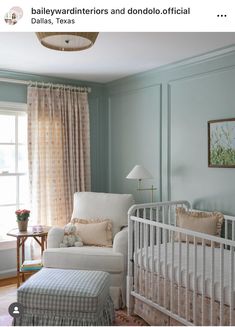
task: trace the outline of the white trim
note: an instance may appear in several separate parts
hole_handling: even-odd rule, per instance
[[[0,82],[4,82],[9,83],[18,84],[29,85],[30,83],[30,81],[22,80],[7,78],[0,78]]]
[[[0,271],[0,279],[4,279],[12,277],[16,277],[17,276],[17,272],[16,268],[12,268],[14,269],[11,269]]]
[[[5,241],[7,240],[3,241],[0,241],[0,251],[2,251],[10,249],[15,249],[16,247],[16,241],[14,240]]]
[[[25,111],[26,113],[27,109],[27,103],[12,102],[0,101],[0,109],[3,110],[21,111]]]

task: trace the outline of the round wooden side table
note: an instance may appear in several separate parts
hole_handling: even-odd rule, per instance
[[[15,229],[10,230],[6,235],[16,237],[17,245],[16,249],[17,251],[17,287],[19,287],[21,282],[21,275],[22,277],[22,282],[25,281],[25,273],[34,273],[31,271],[32,272],[21,271],[21,266],[25,260],[25,242],[28,238],[32,237],[40,246],[41,250],[41,254],[42,254],[47,244],[47,237],[50,227],[46,226],[43,226],[43,231],[41,232],[33,232],[31,228],[29,226],[27,231],[20,232],[17,228]]]

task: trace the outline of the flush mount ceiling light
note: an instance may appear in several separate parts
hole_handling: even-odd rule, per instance
[[[99,33],[97,32],[37,32],[36,34],[41,44],[46,47],[52,49],[62,51],[77,51],[84,50],[89,48],[94,44]]]

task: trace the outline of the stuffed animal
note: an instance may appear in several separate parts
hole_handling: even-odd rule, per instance
[[[70,223],[66,225],[64,229],[64,237],[62,243],[60,243],[60,246],[61,248],[66,247],[79,247],[83,246],[83,243],[80,237],[77,235],[76,230],[76,226],[73,224]]]

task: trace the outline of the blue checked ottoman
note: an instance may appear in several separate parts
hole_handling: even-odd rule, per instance
[[[17,301],[23,305],[24,311],[20,317],[14,319],[14,325],[19,326],[96,326],[112,325],[114,318],[114,310],[113,303],[109,295],[110,277],[108,273],[100,271],[88,271],[61,269],[44,268],[28,279],[17,291]]]

